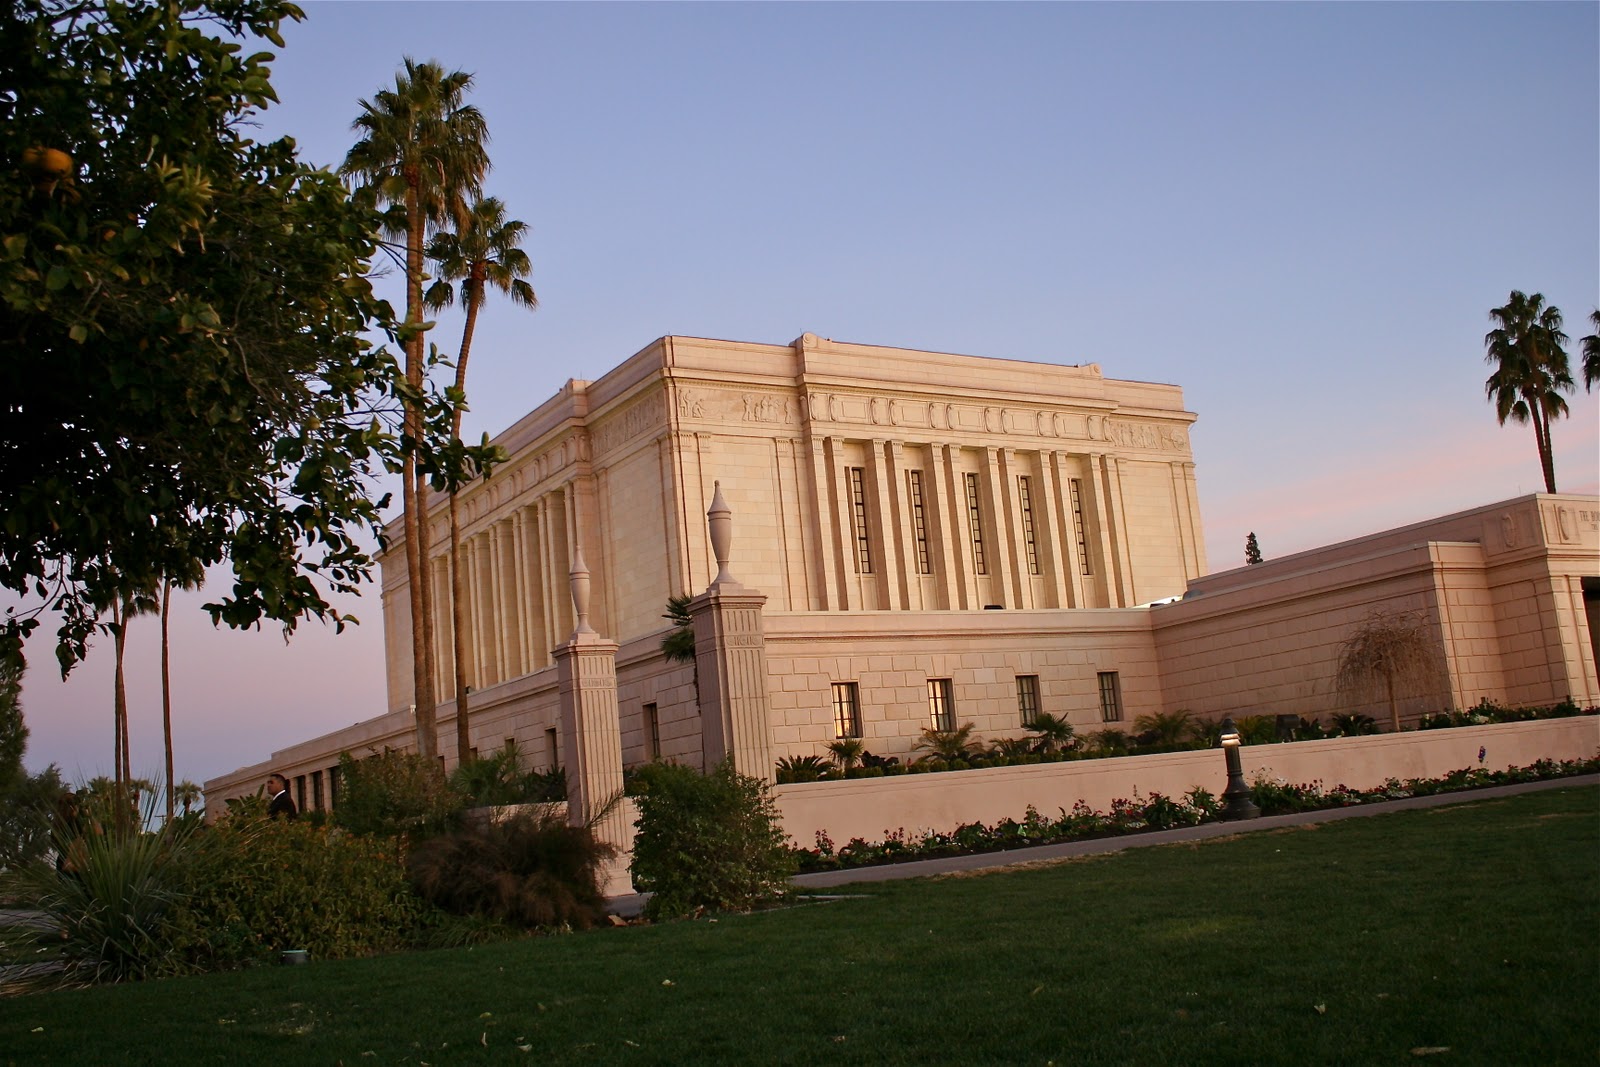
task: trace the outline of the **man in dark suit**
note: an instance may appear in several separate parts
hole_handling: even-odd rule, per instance
[[[267,792],[269,799],[268,816],[273,819],[282,818],[293,821],[299,812],[289,793],[288,780],[282,774],[274,773],[267,780]]]

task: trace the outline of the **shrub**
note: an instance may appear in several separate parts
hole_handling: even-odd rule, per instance
[[[914,749],[926,750],[929,754],[928,760],[942,760],[948,763],[964,760],[982,751],[981,742],[973,736],[976,724],[968,722],[953,730],[938,730],[930,727],[923,730],[920,739],[913,745]]]
[[[1247,715],[1236,719],[1236,728],[1240,735],[1242,743],[1248,745],[1258,745],[1274,743],[1278,740],[1276,717],[1269,715]]]
[[[601,867],[616,849],[597,840],[590,828],[570,826],[555,808],[543,808],[505,820],[475,825],[425,841],[414,850],[407,861],[412,885],[423,899],[452,914],[489,919],[526,928],[589,928],[605,918],[605,903],[600,884]]]
[[[557,767],[545,772],[522,769],[522,755],[513,743],[489,755],[470,759],[459,765],[450,776],[449,786],[464,798],[465,803],[474,806],[498,806],[566,800],[566,780],[564,768]]]
[[[815,755],[799,757],[783,757],[778,760],[776,766],[776,781],[780,784],[820,781],[831,768],[829,761]]]
[[[1356,713],[1340,713],[1331,716],[1331,729],[1336,736],[1359,736],[1376,734],[1378,732],[1375,720],[1372,716]]]
[[[1170,712],[1156,712],[1136,717],[1134,727],[1139,732],[1138,743],[1141,748],[1154,752],[1168,752],[1190,747],[1187,741],[1192,732],[1191,713],[1186,709]]]
[[[223,969],[271,959],[282,949],[305,949],[315,958],[353,957],[400,949],[413,941],[430,910],[411,893],[396,839],[356,835],[302,821],[284,822],[247,815],[225,817],[194,836],[182,869],[182,897],[162,916],[161,937],[166,946],[158,973],[170,974]]]
[[[340,797],[332,818],[335,824],[354,833],[392,836],[402,834],[420,838],[453,828],[468,799],[449,782],[437,763],[415,754],[387,749],[359,761],[345,753],[340,756]]]
[[[737,772],[726,759],[707,774],[675,764],[655,764],[642,770],[646,789],[637,799],[639,811],[632,863],[635,886],[654,894],[645,909],[651,919],[686,915],[698,910],[745,910],[782,897],[793,862],[764,782]]]

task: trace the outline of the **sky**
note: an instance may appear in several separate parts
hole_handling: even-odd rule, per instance
[[[667,333],[784,345],[806,331],[837,340],[1054,363],[1100,363],[1107,377],[1178,384],[1199,420],[1191,433],[1210,569],[1239,566],[1251,530],[1268,558],[1543,489],[1530,427],[1498,426],[1484,395],[1483,335],[1511,290],[1538,291],[1565,312],[1573,357],[1600,295],[1600,5],[1562,4],[308,3],[273,69],[281,104],[259,116],[258,138],[295,137],[304,160],[336,167],[349,147],[359,100],[390,84],[405,55],[476,75],[470,98],[489,122],[493,168],[484,188],[527,224],[538,311],[491,301],[474,336],[465,437],[501,431],[573,379],[593,379]],[[176,777],[201,781],[385,711],[381,616],[376,593],[340,604],[365,622],[339,636],[313,622],[296,633],[213,631],[200,592],[175,602],[172,629]],[[63,683],[44,640],[34,641],[23,695],[32,770],[54,762],[74,781],[110,771],[112,666],[108,639]],[[162,777],[158,624],[141,619],[128,631],[134,773]],[[1578,390],[1554,432],[1559,489],[1600,492],[1600,396]],[[448,351],[459,343],[460,318],[442,315],[433,339]]]

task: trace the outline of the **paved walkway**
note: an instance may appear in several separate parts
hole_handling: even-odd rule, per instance
[[[795,875],[791,883],[802,889],[825,889],[843,885],[932,876],[947,873],[997,868],[1118,852],[1127,849],[1195,841],[1352,818],[1472,802],[1544,790],[1600,785],[1600,774],[1508,785],[1233,822],[1208,823],[1203,825],[1010,850]],[[610,898],[609,910],[620,916],[629,917],[639,914],[648,895],[635,894]]]

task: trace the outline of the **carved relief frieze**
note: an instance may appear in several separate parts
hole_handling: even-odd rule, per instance
[[[1181,451],[1187,448],[1187,436],[1181,428],[1150,423],[1096,416],[1089,416],[1087,426],[1089,439],[1116,445],[1123,448],[1152,450]]]
[[[654,392],[601,422],[592,431],[593,449],[598,454],[607,454],[634,438],[660,427],[664,422],[664,393]]]
[[[678,411],[680,419],[687,419],[774,425],[794,425],[801,421],[800,401],[795,396],[757,391],[740,391],[721,389],[696,388],[678,390]]]

